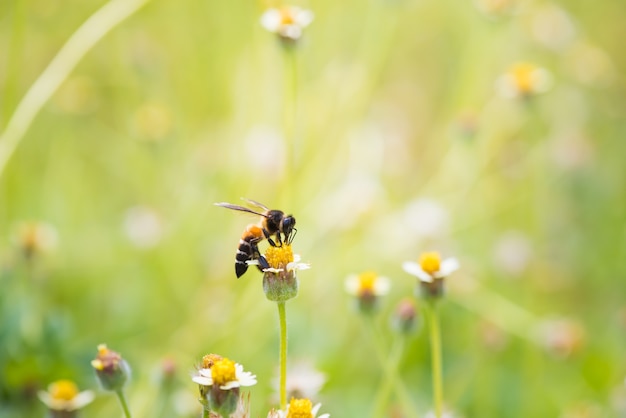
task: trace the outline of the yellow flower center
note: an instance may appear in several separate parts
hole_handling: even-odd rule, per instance
[[[281,9],[280,8],[281,21],[281,25],[291,25],[295,23],[295,19],[293,13],[291,9],[286,7]]]
[[[292,398],[290,401],[287,417],[285,418],[313,418],[312,409],[312,402],[308,399],[300,399]]]
[[[365,293],[369,294],[373,293],[374,287],[377,279],[377,275],[374,271],[369,271],[363,273],[359,275],[359,291],[358,289],[359,294],[365,294]]]
[[[50,385],[49,390],[50,395],[53,399],[58,400],[64,400],[69,401],[75,398],[79,391],[76,385],[72,381],[68,380],[58,380]]]
[[[219,386],[225,385],[227,382],[237,381],[236,374],[235,362],[232,361],[226,358],[222,358],[213,362],[211,369],[211,374],[214,385],[215,384]]]
[[[270,267],[278,269],[284,269],[288,263],[294,262],[294,257],[291,245],[284,244],[281,246],[270,246],[265,253],[265,257]]]
[[[436,272],[440,269],[441,258],[439,252],[427,252],[422,254],[421,255],[419,261],[420,267],[421,265],[422,270],[431,275]]]
[[[532,91],[534,87],[534,80],[533,73],[536,71],[537,67],[529,63],[520,63],[511,68],[511,74],[513,77],[516,86],[521,92],[528,93]]]
[[[215,363],[216,362],[223,359],[223,357],[216,354],[208,354],[202,357],[202,368],[206,369],[210,369]]]

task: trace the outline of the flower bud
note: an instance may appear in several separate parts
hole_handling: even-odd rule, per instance
[[[414,331],[418,325],[418,318],[414,299],[406,298],[400,301],[397,306],[393,317],[392,318],[392,325],[394,329],[403,334],[407,334]]]
[[[103,389],[111,391],[120,391],[130,376],[130,368],[127,362],[118,353],[108,349],[108,347],[104,344],[98,345],[98,353],[95,359],[91,363],[95,370],[98,379]]]

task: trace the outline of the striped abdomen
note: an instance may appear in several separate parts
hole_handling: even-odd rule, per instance
[[[248,269],[247,261],[259,258],[259,253],[257,244],[265,238],[262,228],[258,225],[250,224],[246,228],[240,239],[238,249],[236,254],[235,269],[237,278],[241,277]]]

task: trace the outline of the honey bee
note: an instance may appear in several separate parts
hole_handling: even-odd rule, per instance
[[[281,246],[285,243],[290,245],[297,231],[295,227],[296,221],[292,215],[286,215],[282,210],[271,210],[258,202],[244,198],[250,204],[261,209],[262,212],[251,209],[246,207],[223,202],[215,203],[215,205],[238,211],[245,212],[261,216],[260,224],[249,224],[242,234],[240,239],[235,261],[235,271],[238,279],[247,271],[248,267],[247,262],[251,260],[259,260],[259,269],[263,270],[269,266],[266,260],[259,252],[258,245],[263,239],[267,239],[269,244],[273,246]]]

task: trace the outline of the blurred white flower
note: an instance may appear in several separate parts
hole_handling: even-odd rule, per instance
[[[427,283],[431,283],[438,279],[443,279],[455,271],[458,270],[459,266],[458,260],[454,258],[449,258],[442,260],[438,252],[427,252],[421,254],[419,262],[407,261],[403,263],[403,269],[408,273],[417,277],[422,282]]]
[[[507,273],[514,275],[519,275],[523,273],[527,267],[532,257],[533,253],[532,244],[527,235],[520,231],[511,230],[502,234],[494,246],[493,252],[494,262],[498,268]]]
[[[306,361],[297,361],[290,366],[287,371],[286,386],[287,399],[296,398],[315,398],[327,380],[326,375],[314,368],[310,362]],[[278,393],[280,381],[277,376],[273,381],[274,388]]]
[[[448,232],[450,215],[446,208],[436,200],[429,198],[420,198],[409,203],[404,210],[404,220],[403,224],[410,230],[406,233],[422,238],[435,238],[440,237]]]
[[[363,297],[364,295],[383,296],[389,292],[390,286],[390,281],[387,277],[379,276],[374,272],[368,271],[358,275],[354,274],[347,277],[345,284],[345,290],[351,295],[357,297]]]
[[[47,222],[37,221],[22,221],[15,225],[12,239],[15,245],[27,256],[31,256],[36,254],[45,253],[53,250],[57,247],[58,241],[58,234],[56,228]]]
[[[348,293],[356,298],[358,308],[365,313],[372,313],[377,307],[379,298],[387,294],[390,288],[390,280],[386,277],[380,276],[376,273],[372,271],[367,271],[357,275],[351,275],[346,279],[345,288]]]
[[[126,211],[124,222],[124,230],[131,243],[137,247],[145,249],[153,247],[158,244],[162,237],[163,227],[161,218],[157,212],[153,209],[145,206],[135,206]]]
[[[92,391],[87,391],[79,392],[75,383],[69,380],[59,380],[50,384],[47,391],[39,391],[38,395],[40,399],[50,410],[57,411],[75,411],[87,405],[94,399],[94,395]]]
[[[574,38],[576,30],[573,23],[569,15],[561,8],[551,3],[540,6],[537,8],[532,18],[531,25],[531,34],[537,41],[549,48],[554,49],[561,49],[568,45]]]
[[[503,97],[511,99],[524,98],[528,98],[548,91],[552,85],[552,77],[548,71],[533,64],[525,62],[521,62],[514,65],[505,73],[496,80],[495,87],[498,94]]]
[[[303,29],[309,25],[313,20],[314,16],[312,12],[295,6],[286,6],[281,8],[272,8],[263,13],[261,17],[261,25],[267,30],[277,34],[283,39],[290,41],[296,41],[301,38]]]

